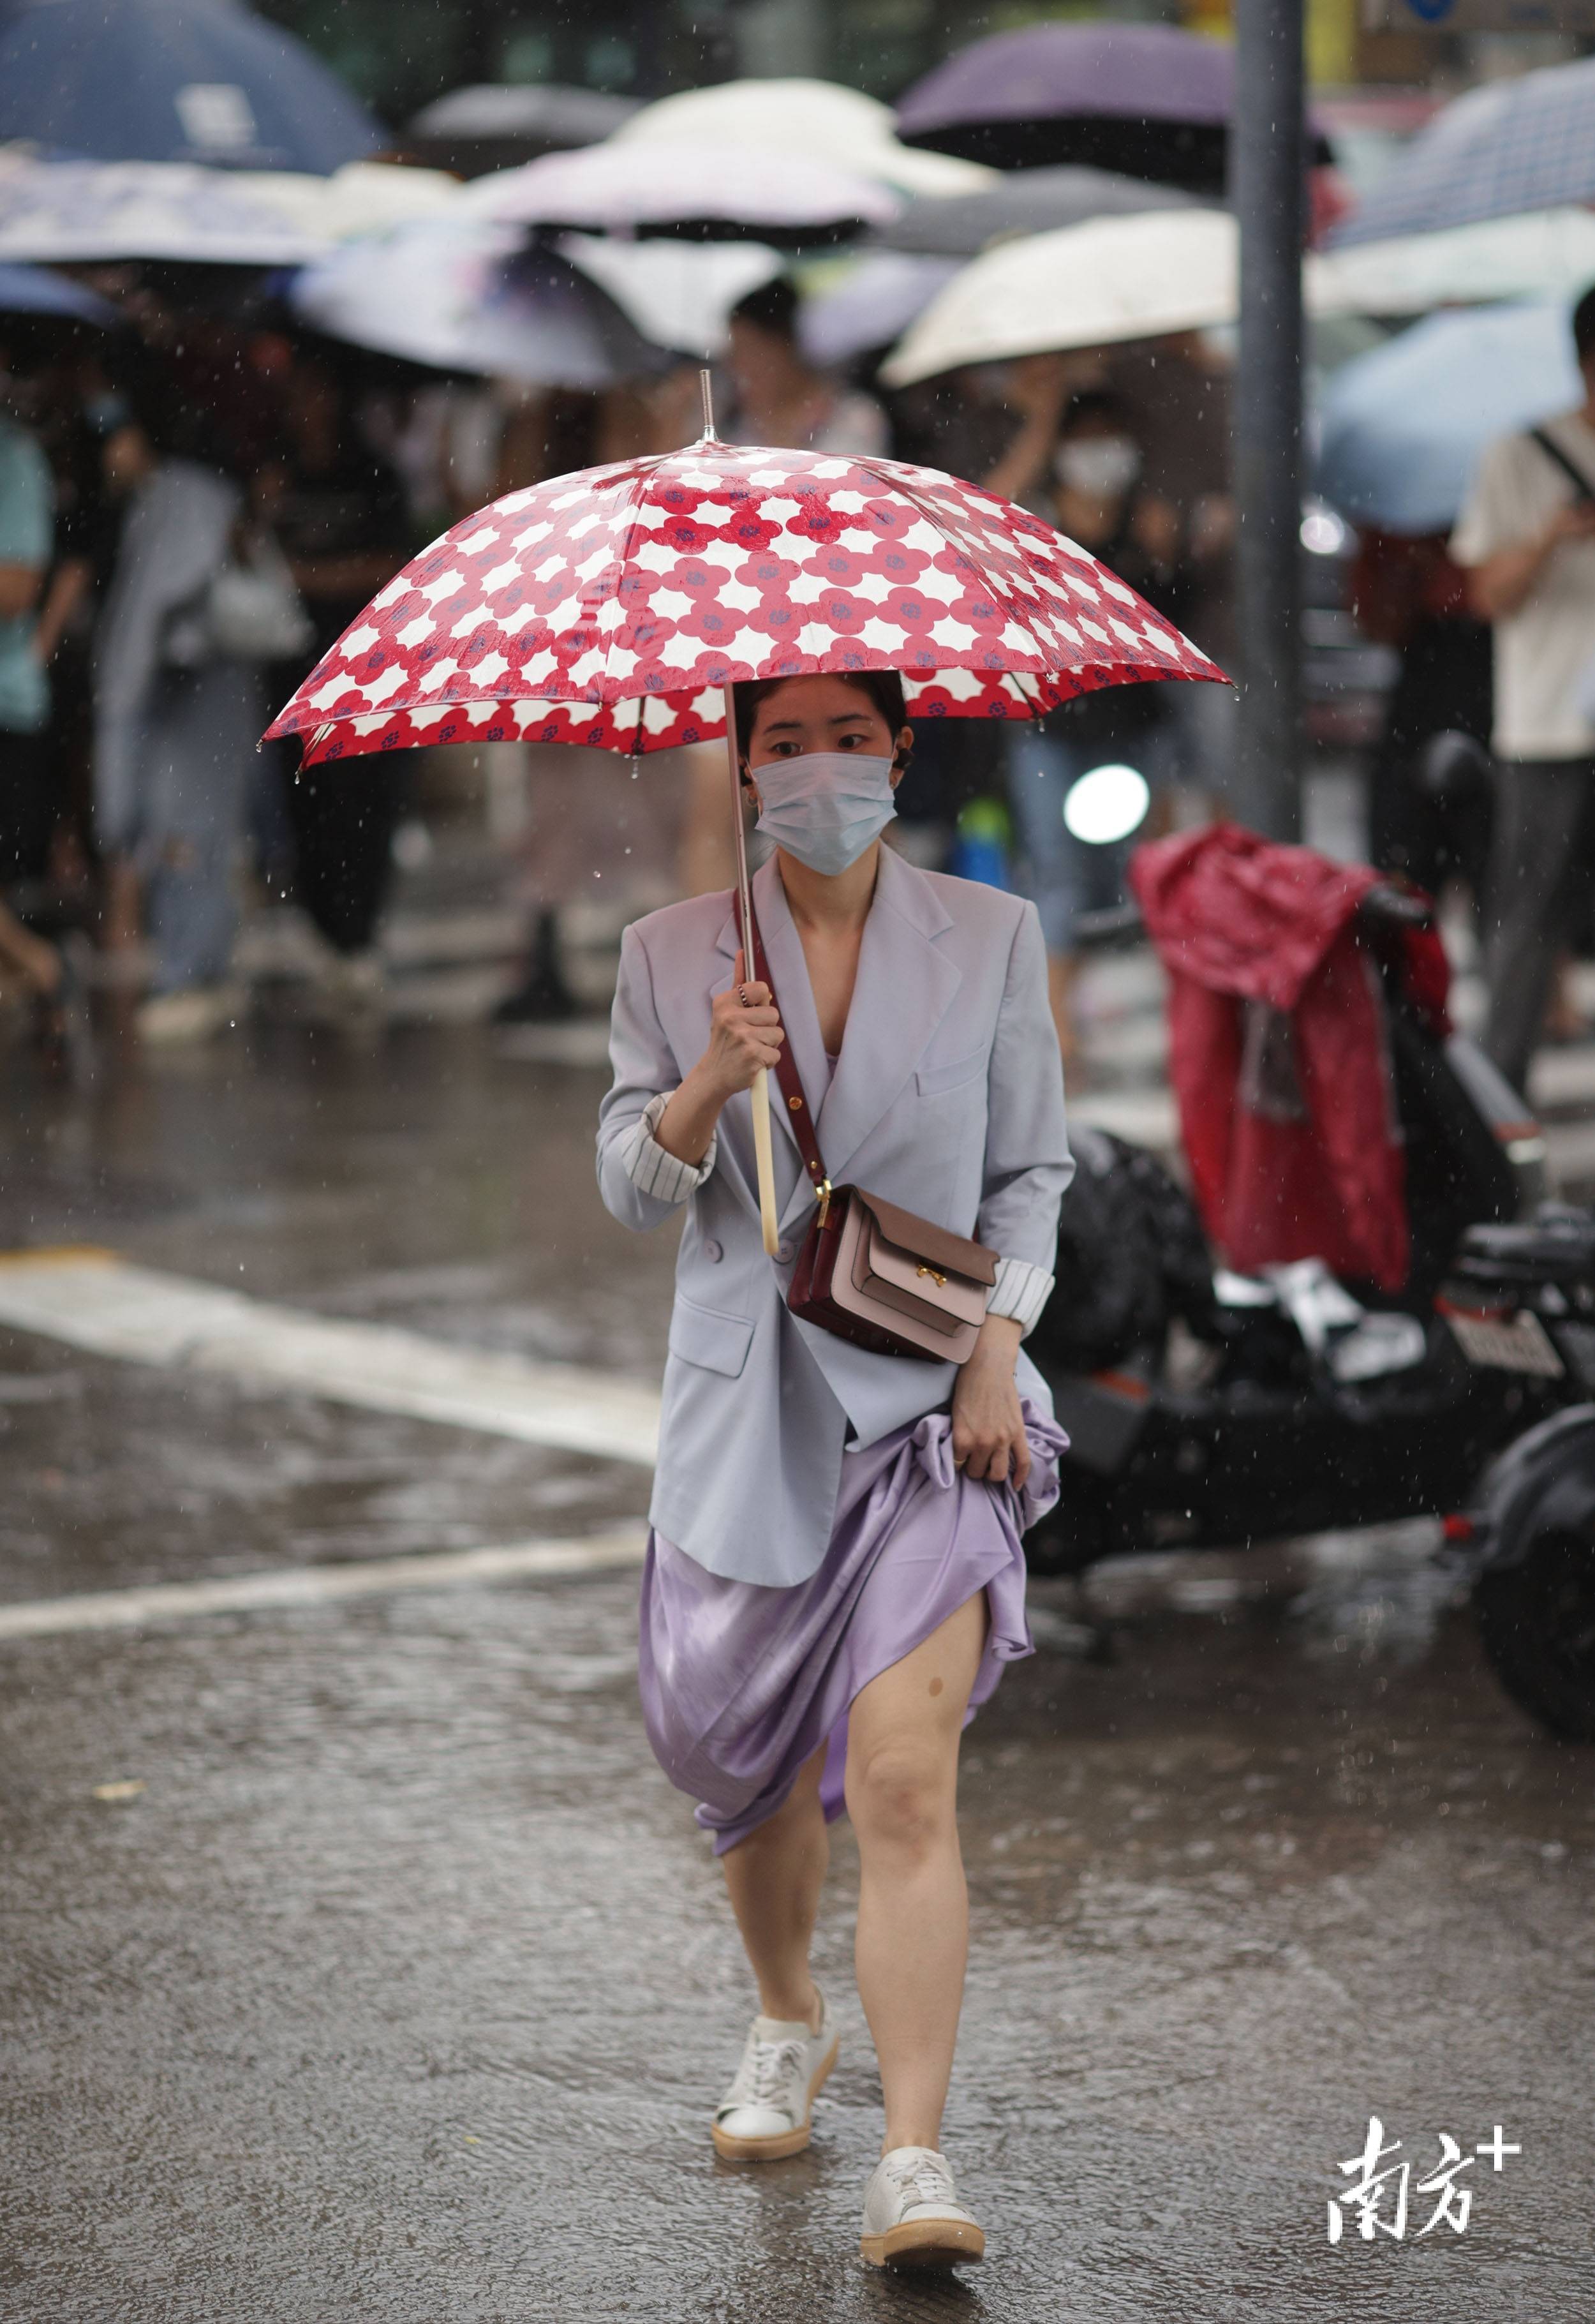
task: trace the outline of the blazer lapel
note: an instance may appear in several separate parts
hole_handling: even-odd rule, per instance
[[[961,973],[933,940],[953,924],[930,883],[891,848],[882,845],[875,892],[862,936],[856,979],[837,1066],[816,1127],[820,1148],[832,1183],[842,1183],[859,1148],[900,1094],[963,982]]]

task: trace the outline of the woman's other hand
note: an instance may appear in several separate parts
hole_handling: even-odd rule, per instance
[[[712,1002],[710,1038],[705,1051],[667,1105],[655,1134],[657,1142],[679,1160],[699,1163],[707,1150],[724,1104],[738,1092],[751,1088],[759,1071],[776,1067],[784,1035],[770,988],[760,982],[743,982],[744,955],[739,949],[732,986]]]
[[[970,1477],[997,1483],[1010,1481],[1016,1492],[1022,1490],[1030,1471],[1031,1454],[1014,1374],[1021,1332],[1018,1320],[989,1315],[982,1327],[973,1352],[960,1369],[952,1401],[954,1461]]]

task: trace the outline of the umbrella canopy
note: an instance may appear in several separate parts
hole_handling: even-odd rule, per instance
[[[123,320],[116,309],[107,301],[69,280],[41,268],[0,263],[0,313],[32,315],[114,328]]]
[[[953,56],[910,88],[897,106],[898,131],[903,142],[1012,169],[1073,163],[1088,165],[1215,195],[1224,190],[1228,124],[1233,104],[1233,57],[1231,49],[1198,35],[1156,24],[1041,23],[983,39]],[[1329,159],[1327,148],[1317,136],[1314,158]]]
[[[327,240],[263,196],[245,180],[194,165],[38,161],[20,158],[14,152],[0,157],[0,258],[60,263],[141,260],[263,266],[295,265],[325,251]]]
[[[1535,424],[1583,401],[1583,384],[1573,356],[1568,312],[1563,305],[1517,305],[1435,315],[1341,367],[1328,384],[1322,408],[1316,484],[1323,496],[1351,521],[1414,536],[1449,530],[1458,516],[1477,457],[1492,437]]]
[[[1037,353],[1112,344],[1233,320],[1238,305],[1238,240],[1234,219],[1222,211],[1194,208],[1102,219],[1000,244],[963,269],[913,325],[880,371],[885,384],[899,388],[967,364]]]
[[[471,85],[453,91],[424,107],[410,124],[407,143],[427,160],[467,177],[523,163],[545,153],[583,147],[610,135],[635,109],[638,101],[577,88],[541,83],[538,85]]]
[[[784,261],[776,250],[755,242],[694,242],[670,236],[652,236],[639,240],[571,234],[558,237],[557,251],[608,295],[651,346],[703,359],[722,354],[726,343],[730,310],[743,295],[782,272]]]
[[[352,243],[303,268],[289,286],[288,300],[300,318],[333,337],[435,367],[514,378],[527,384],[598,389],[659,367],[662,358],[602,290],[553,250],[525,251],[522,231],[488,220],[451,218],[414,224],[379,239]]]
[[[901,669],[917,715],[1025,717],[1100,686],[1151,678],[1222,678],[1214,666],[1106,567],[1037,518],[973,486],[906,463],[726,445],[710,437],[677,454],[593,468],[514,493],[453,528],[385,587],[300,688],[270,731],[306,738],[306,761],[447,741],[530,738],[649,752],[724,733],[724,687],[742,680],[853,669]]]
[[[803,353],[811,363],[823,366],[844,363],[890,346],[961,270],[960,260],[885,250],[867,250],[844,263],[845,270],[805,298],[798,315],[798,339]]]
[[[634,112],[615,134],[615,143],[745,147],[764,155],[795,155],[877,179],[913,195],[939,196],[969,191],[988,182],[991,173],[979,164],[905,146],[898,140],[890,107],[858,90],[816,79],[797,77],[779,79],[741,79],[675,94]]]
[[[883,248],[917,254],[973,257],[999,240],[1073,226],[1101,216],[1134,214],[1192,205],[1195,198],[1179,189],[1090,167],[1062,166],[1014,171],[972,192],[913,201],[892,224],[873,237]]]
[[[1324,294],[1344,311],[1377,316],[1420,315],[1446,305],[1476,304],[1521,298],[1570,299],[1595,279],[1595,212],[1566,208],[1333,250],[1320,260],[1319,273]]]
[[[456,182],[439,172],[371,163],[351,163],[327,178],[298,173],[218,171],[194,165],[41,161],[13,147],[0,155],[0,257],[64,263],[134,260],[270,266],[302,263],[356,235],[368,234],[409,218],[443,214],[460,193]]]
[[[1595,57],[1473,89],[1438,113],[1370,189],[1349,221],[1332,238],[1335,248],[1465,225],[1475,221],[1595,201]]]
[[[69,152],[108,161],[199,161],[233,167],[327,172],[379,150],[390,141],[332,71],[298,40],[230,0],[12,0],[0,20],[0,140],[26,138]]]
[[[743,234],[762,241],[802,244],[852,233],[894,217],[900,204],[888,189],[859,172],[788,154],[764,157],[747,148],[609,142],[577,152],[549,155],[519,169],[476,180],[461,195],[462,203],[472,214],[524,226],[606,232],[678,232],[726,239]]]

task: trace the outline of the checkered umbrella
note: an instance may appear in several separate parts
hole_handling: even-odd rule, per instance
[[[303,683],[269,731],[304,738],[306,763],[400,747],[502,739],[581,742],[638,754],[726,734],[744,913],[747,891],[731,687],[739,681],[863,670],[900,670],[913,716],[1028,717],[1091,689],[1141,679],[1222,679],[1222,672],[1103,565],[1021,508],[938,472],[893,461],[726,445],[712,433],[705,376],[705,435],[684,451],[581,471],[510,495],[454,527],[387,585]],[[765,1100],[754,1093],[767,1247],[776,1248]]]
[[[1335,247],[1459,226],[1474,221],[1595,201],[1595,58],[1473,89],[1446,106],[1415,138],[1331,239]]]

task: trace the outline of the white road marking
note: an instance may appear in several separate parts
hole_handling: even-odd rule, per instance
[[[543,1541],[380,1559],[90,1593],[0,1607],[0,1639],[96,1630],[143,1628],[205,1614],[320,1604],[407,1590],[453,1587],[466,1582],[578,1573],[641,1565],[646,1545],[646,1529],[632,1526],[580,1539]]]
[[[254,1299],[244,1293],[123,1263],[107,1251],[24,1251],[0,1258],[0,1323],[105,1356],[229,1376],[254,1388],[307,1391],[341,1403],[493,1433],[539,1444],[651,1467],[657,1460],[659,1396],[650,1388],[593,1370],[451,1345],[401,1328],[323,1317]]]

